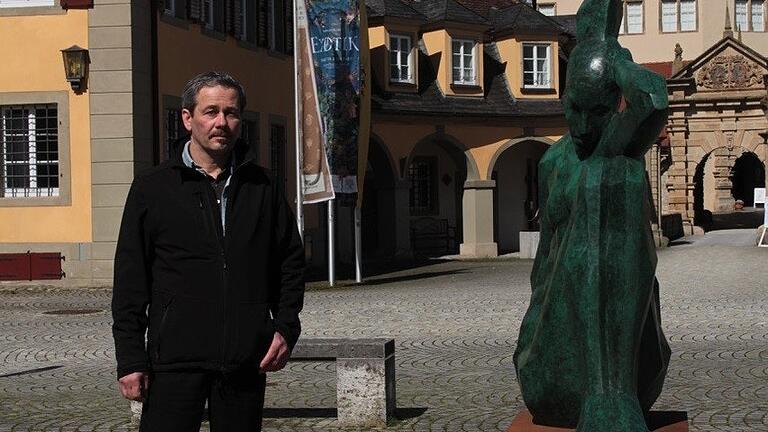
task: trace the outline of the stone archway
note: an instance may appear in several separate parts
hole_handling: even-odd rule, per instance
[[[756,154],[748,151],[736,159],[732,168],[730,177],[732,186],[731,192],[734,199],[743,201],[746,207],[754,207],[754,188],[765,188],[765,167]]]
[[[368,161],[363,189],[364,197],[361,211],[362,227],[362,251],[364,259],[395,255],[398,248],[397,241],[397,230],[396,199],[398,178],[392,158],[387,148],[378,136],[371,134],[369,144]]]
[[[537,230],[538,228],[533,220],[538,207],[538,162],[553,142],[547,139],[527,137],[510,140],[498,149],[492,158],[489,167],[489,177],[495,181],[496,185],[494,197],[494,238],[501,253],[519,251],[519,232],[529,230]]]
[[[692,207],[695,225],[708,229],[718,229],[713,227],[718,226],[722,229],[725,225],[717,219],[723,219],[725,214],[733,212],[736,200],[742,200],[748,208],[753,205],[753,192],[755,187],[765,187],[765,162],[755,153],[743,147],[717,147],[706,153],[695,167],[693,178],[693,198]]]
[[[415,253],[422,255],[434,255],[456,253],[459,245],[463,240],[465,230],[464,219],[464,190],[466,182],[479,178],[477,164],[468,149],[458,139],[442,133],[435,133],[422,138],[414,147],[402,168],[402,175],[408,186],[407,212],[411,222],[410,229],[415,236],[411,240]],[[448,236],[448,241],[418,242],[414,240],[422,237],[422,233],[416,231],[436,228]],[[430,225],[424,227],[424,221]]]

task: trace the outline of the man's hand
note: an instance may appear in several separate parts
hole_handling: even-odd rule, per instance
[[[260,371],[261,373],[281,370],[286,364],[290,356],[290,352],[287,343],[283,337],[279,332],[275,332],[269,349],[265,356],[260,363]]]
[[[122,395],[127,399],[137,401],[143,401],[149,388],[149,374],[142,372],[135,372],[119,378],[119,388]]]

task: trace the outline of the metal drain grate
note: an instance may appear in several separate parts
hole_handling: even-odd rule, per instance
[[[56,310],[52,310],[43,312],[43,314],[52,315],[80,315],[93,314],[98,313],[103,311],[100,309],[60,309]]]

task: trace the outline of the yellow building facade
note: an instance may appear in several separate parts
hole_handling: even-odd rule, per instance
[[[292,83],[289,31],[292,18],[282,0],[259,0],[216,2],[206,10],[200,0],[168,0],[160,3],[119,0],[107,2],[67,1],[35,2],[33,7],[0,5],[0,52],[6,60],[0,71],[0,105],[3,135],[0,206],[0,253],[57,252],[65,257],[62,266],[68,285],[110,285],[115,247],[123,206],[134,175],[167,159],[171,141],[186,135],[180,123],[180,97],[185,82],[198,73],[210,70],[226,71],[242,81],[250,98],[245,115],[248,142],[259,147],[262,164],[281,172],[288,189],[294,181],[288,163],[293,160]],[[61,50],[75,45],[88,51],[90,59],[88,74],[81,89],[75,91],[65,77]],[[272,10],[259,21],[260,11]]]
[[[0,253],[57,252],[64,256],[65,285],[110,285],[115,249],[124,202],[135,175],[165,160],[177,141],[187,135],[181,123],[181,94],[187,79],[207,70],[226,71],[242,81],[248,96],[242,137],[258,150],[260,164],[273,170],[295,204],[292,30],[290,4],[282,0],[203,2],[199,0],[167,0],[160,2],[113,1],[107,2],[57,1],[41,7],[0,7],[0,52],[7,61],[0,70],[0,108],[3,114],[2,192],[0,199]],[[453,0],[412,2],[369,1],[371,57],[374,88],[370,151],[363,212],[364,258],[373,260],[396,256],[411,258],[422,253],[455,253],[479,258],[518,250],[519,232],[536,228],[531,221],[537,205],[536,165],[543,152],[566,132],[560,101],[568,36],[561,26],[527,6],[514,3],[492,15],[472,11]],[[325,206],[308,204],[305,209],[305,245],[310,262],[321,269],[326,261]],[[90,58],[87,78],[76,91],[66,79],[61,51],[75,45],[87,50]],[[340,261],[351,261],[351,215],[341,203],[338,216]],[[443,222],[447,242],[437,251],[422,251],[423,229]],[[522,30],[509,23],[534,23]]]

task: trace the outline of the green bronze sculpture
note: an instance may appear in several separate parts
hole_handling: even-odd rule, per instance
[[[617,40],[622,8],[622,0],[585,0],[577,14],[577,44],[570,57],[563,103],[570,132],[548,150],[539,164],[541,219],[541,237],[531,278],[533,293],[521,327],[514,359],[523,398],[536,424],[575,428],[580,432],[647,432],[645,417],[661,391],[671,352],[660,326],[658,284],[655,278],[656,254],[649,223],[648,191],[643,157],[658,135],[666,120],[668,101],[664,79],[634,63],[628,50],[621,47]],[[619,112],[622,95],[627,105]]]

